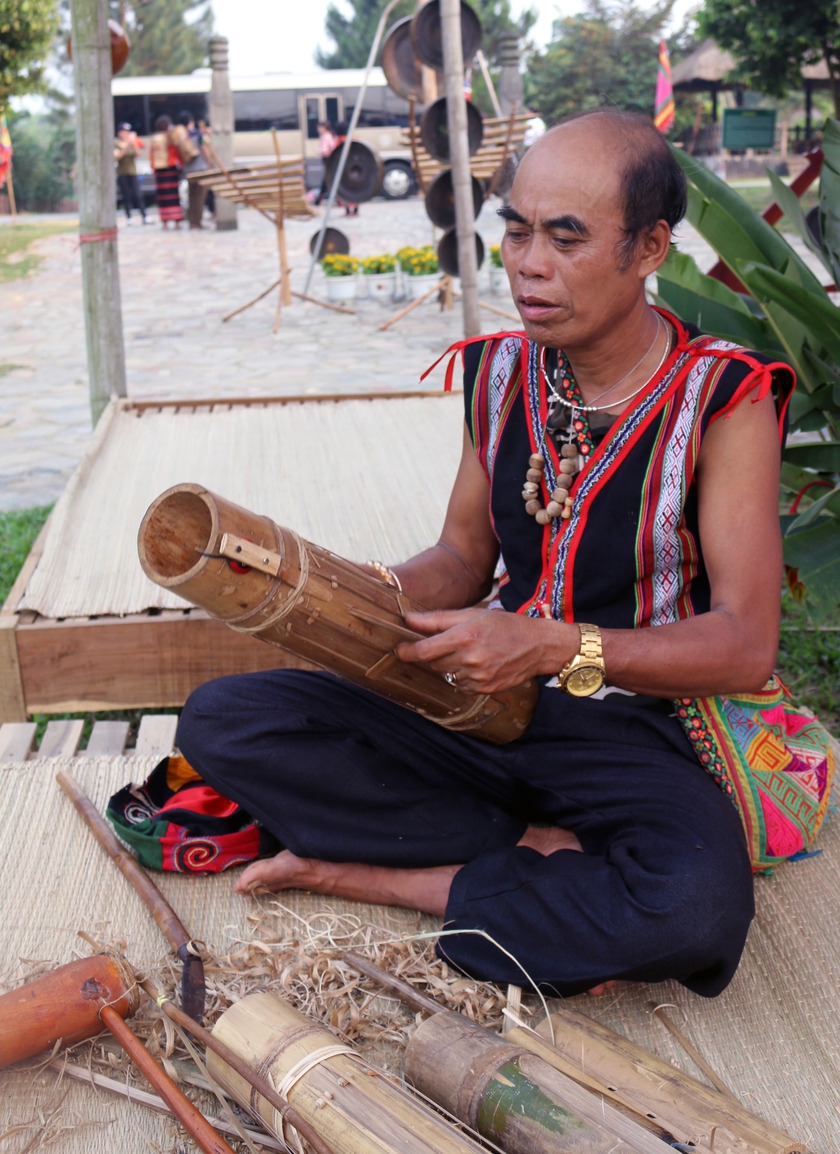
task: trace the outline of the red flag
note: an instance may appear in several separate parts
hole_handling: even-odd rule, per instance
[[[6,121],[5,114],[0,117],[0,188],[4,185],[8,177],[11,165],[11,161],[13,150],[9,132]]]
[[[658,69],[655,98],[654,124],[659,131],[665,133],[672,127],[675,117],[675,107],[672,82],[672,75],[667,45],[663,38],[660,43]]]

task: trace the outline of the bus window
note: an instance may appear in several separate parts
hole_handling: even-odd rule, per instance
[[[317,97],[310,97],[305,100],[307,131],[307,138],[313,140],[318,138],[318,133],[317,129],[319,121],[319,102]]]
[[[325,120],[331,125],[334,130],[341,120],[339,109],[339,101],[337,96],[328,96],[325,101]]]
[[[293,90],[265,89],[234,91],[233,95],[235,128],[236,132],[257,131],[266,131],[273,127],[280,131],[298,130],[299,122],[296,97]]]

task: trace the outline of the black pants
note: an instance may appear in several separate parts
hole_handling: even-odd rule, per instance
[[[483,930],[513,955],[531,977],[567,997],[612,978],[655,982],[673,977],[701,995],[714,996],[724,989],[736,970],[754,911],[751,868],[738,812],[697,761],[667,703],[644,705],[616,694],[603,701],[576,700],[546,687],[525,737],[500,747],[446,730],[409,711],[326,674],[279,670],[221,679],[201,686],[187,701],[178,729],[179,748],[205,779],[221,793],[239,802],[297,856],[403,867],[466,863],[454,878],[446,915],[446,930]],[[440,939],[439,951],[461,969],[485,979],[528,985],[521,968],[483,936],[462,932]],[[516,844],[530,821],[573,829],[586,852],[560,851],[548,856]]]
[[[131,207],[137,208],[145,220],[145,208],[139,186],[138,176],[130,174],[118,174],[117,179],[127,219],[131,220]]]

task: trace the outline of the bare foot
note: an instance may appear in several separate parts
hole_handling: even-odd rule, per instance
[[[543,828],[529,825],[525,833],[516,845],[532,848],[544,856],[548,856],[560,850],[572,850],[578,852],[583,852],[582,846],[573,832],[557,827]]]
[[[601,996],[609,989],[614,988],[617,984],[616,980],[611,980],[594,987],[587,991],[588,996],[595,997]]]

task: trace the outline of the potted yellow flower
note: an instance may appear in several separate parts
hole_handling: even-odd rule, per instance
[[[327,291],[328,299],[333,302],[355,301],[357,289],[356,273],[359,265],[358,259],[343,254],[333,253],[325,256],[321,262],[323,270],[327,279]]]
[[[500,245],[490,246],[490,266],[489,271],[491,292],[495,294],[505,294],[509,289],[509,281],[501,259]]]
[[[398,251],[397,258],[404,277],[409,299],[415,300],[422,296],[426,291],[439,283],[441,274],[437,255],[431,244],[420,248],[404,247]]]
[[[396,277],[397,257],[390,254],[381,255],[362,259],[360,263],[360,273],[364,286],[363,295],[382,302],[387,303],[393,300],[396,294]]]

